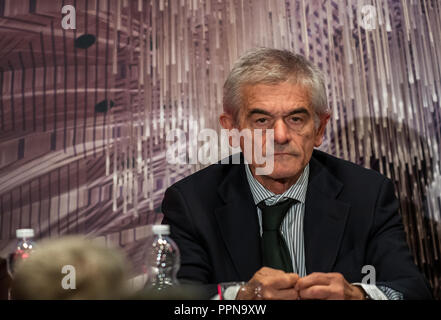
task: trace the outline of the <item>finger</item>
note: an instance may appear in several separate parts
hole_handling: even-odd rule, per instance
[[[315,285],[302,290],[298,292],[300,299],[307,299],[312,300],[310,299],[320,300],[324,300],[330,297],[332,292],[330,291],[330,287],[325,285]]]
[[[260,295],[261,298],[265,300],[297,300],[298,298],[298,292],[292,288],[288,289],[279,290],[275,290],[270,288],[269,289],[263,290]]]
[[[278,290],[277,295],[277,300],[298,300],[299,296],[299,295],[298,291],[293,288],[288,289]]]
[[[330,277],[328,274],[324,273],[313,273],[309,275],[302,278],[298,279],[297,283],[296,281],[295,289],[299,291],[315,285],[329,285],[330,283]]]
[[[281,273],[274,277],[273,280],[271,287],[275,289],[283,290],[284,289],[289,289],[294,288],[295,285],[299,278],[300,277],[296,274],[292,273]]]
[[[275,273],[283,273],[283,271],[278,269],[276,269],[269,267],[263,266],[265,267],[260,268],[256,273],[256,275],[263,275],[261,276],[269,275],[273,275]]]
[[[294,273],[287,273],[287,274],[291,279],[291,280],[293,283],[294,286],[296,284],[300,277],[298,274]]]
[[[293,288],[299,278],[298,274],[292,273],[285,273],[284,271],[267,267],[263,267],[258,271],[252,279],[258,281],[263,287],[267,288],[280,289],[284,289]]]
[[[296,284],[299,279],[300,278],[298,274],[294,273],[286,273],[282,275],[281,275],[283,283],[279,284],[281,285],[276,288],[278,289],[289,289],[294,288]]]

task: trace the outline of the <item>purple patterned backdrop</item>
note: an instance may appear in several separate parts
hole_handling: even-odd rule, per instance
[[[141,265],[143,245],[149,233],[148,225],[161,220],[160,205],[165,188],[175,181],[203,167],[203,165],[174,165],[166,162],[166,134],[176,128],[189,132],[197,126],[218,129],[217,115],[221,112],[222,85],[232,64],[241,53],[252,47],[263,46],[289,49],[303,54],[320,66],[326,74],[332,118],[322,150],[384,173],[395,182],[408,241],[417,263],[441,298],[441,248],[440,106],[441,86],[441,5],[437,0],[356,1],[352,0],[125,0],[0,0],[0,255],[6,255],[15,244],[15,228],[34,227],[37,239],[77,233],[86,234],[108,244],[123,247],[136,267]],[[71,4],[76,10],[76,29],[64,29],[62,7]]]

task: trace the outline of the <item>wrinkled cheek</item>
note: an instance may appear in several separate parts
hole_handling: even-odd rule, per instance
[[[306,150],[310,148],[314,145],[315,140],[314,139],[314,135],[311,133],[306,133],[301,136],[300,135],[301,143],[304,147]]]
[[[305,140],[312,140],[313,136],[313,132],[309,131],[304,131],[300,133],[298,133],[298,136]]]

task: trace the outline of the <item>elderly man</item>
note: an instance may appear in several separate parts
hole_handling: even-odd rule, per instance
[[[319,70],[302,56],[281,50],[259,48],[246,53],[234,66],[224,86],[224,112],[220,117],[221,126],[226,129],[274,130],[273,171],[265,175],[255,174],[259,165],[254,158],[242,164],[215,164],[191,175],[167,189],[162,206],[164,216],[163,223],[171,225],[171,235],[181,250],[181,265],[178,278],[208,284],[235,281],[247,281],[242,291],[234,290],[234,299],[430,299],[431,293],[426,281],[414,264],[405,240],[405,235],[391,181],[373,170],[369,170],[314,149],[321,145],[327,123],[330,117],[323,78]],[[263,138],[262,145],[268,143]]]

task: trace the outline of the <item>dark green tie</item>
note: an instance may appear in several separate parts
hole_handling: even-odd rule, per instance
[[[291,206],[297,201],[294,199],[289,199],[271,206],[267,206],[264,201],[260,202],[258,205],[262,212],[262,226],[263,232],[262,239],[263,261],[264,266],[282,270],[286,272],[293,272],[292,262],[288,248],[280,231],[280,226],[286,214]]]

